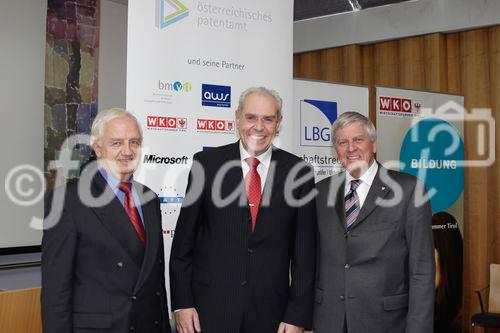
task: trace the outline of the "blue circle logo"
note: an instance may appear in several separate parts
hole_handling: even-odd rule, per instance
[[[405,136],[401,147],[400,158],[402,165],[401,171],[414,175],[424,182],[429,194],[431,197],[431,204],[433,212],[444,211],[454,204],[463,191],[464,183],[464,171],[463,167],[464,155],[464,146],[462,138],[455,127],[448,122],[443,120],[433,118],[422,120],[409,129]]]
[[[176,91],[181,91],[183,87],[183,84],[181,82],[177,81],[173,83],[173,89]]]

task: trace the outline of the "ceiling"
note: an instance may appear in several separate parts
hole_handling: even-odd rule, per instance
[[[294,0],[294,21],[304,20],[305,19],[328,15],[360,10],[368,8],[393,4],[408,1],[417,1],[415,0]],[[128,5],[128,0],[107,0],[126,5]]]
[[[294,21],[302,20],[322,16],[336,14],[344,12],[356,11],[368,8],[393,4],[408,1],[416,1],[414,0],[294,0]]]

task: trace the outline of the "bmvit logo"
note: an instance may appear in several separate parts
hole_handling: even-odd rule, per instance
[[[337,102],[325,101],[308,99],[300,100],[300,121],[301,131],[300,142],[301,146],[332,147],[330,130],[333,123],[337,118]]]
[[[147,127],[151,129],[177,130],[186,130],[187,126],[187,119],[185,118],[174,117],[160,116],[147,116]]]
[[[227,107],[227,108],[231,107],[231,87],[229,86],[216,85],[206,84],[202,84],[202,106],[221,107]]]
[[[157,10],[156,8],[157,15],[156,26],[163,29],[176,22],[188,16],[189,14],[189,10],[187,6],[182,2],[178,0],[157,0]]]
[[[223,133],[234,133],[234,121],[221,120],[203,119],[197,119],[197,130],[200,131],[210,132]]]
[[[169,82],[163,82],[160,80],[158,80],[158,89],[163,91],[176,92],[189,92],[193,89],[191,83],[187,82],[183,83],[179,81]]]

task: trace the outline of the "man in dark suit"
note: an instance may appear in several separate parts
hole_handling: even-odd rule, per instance
[[[142,141],[142,133],[135,117],[123,109],[111,109],[98,113],[91,130],[91,144],[97,156],[97,162],[85,169],[78,181],[62,186],[46,197],[46,215],[42,246],[42,315],[44,332],[50,333],[63,332],[126,332],[163,333],[170,332],[165,286],[163,241],[159,200],[149,188],[133,180],[132,176],[138,164]],[[62,203],[62,214],[50,211],[52,204]]]
[[[170,259],[170,273],[172,296],[172,307],[175,311],[176,326],[179,333],[201,332],[207,333],[296,333],[311,325],[315,262],[315,242],[316,228],[313,173],[307,164],[294,155],[272,147],[272,141],[278,131],[281,120],[281,99],[276,92],[261,87],[248,89],[242,93],[236,113],[236,121],[241,141],[195,154],[185,201],[177,223]]]
[[[337,119],[332,128],[332,136],[337,155],[346,171],[318,183],[317,209],[319,234],[317,275],[313,327],[315,333],[405,333],[430,333],[433,329],[434,280],[434,264],[430,206],[424,195],[423,185],[413,176],[385,169],[374,160],[377,147],[375,127],[367,118],[357,112],[345,112]]]

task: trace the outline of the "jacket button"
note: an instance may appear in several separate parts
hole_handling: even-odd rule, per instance
[[[123,267],[123,262],[117,262],[117,264],[116,265],[121,268]]]
[[[134,331],[135,330],[134,326],[130,326],[130,331]]]
[[[345,296],[344,295],[340,295],[339,299],[340,297],[340,300],[344,300],[345,298]]]
[[[156,294],[156,296],[160,296],[161,295],[160,291],[158,291],[154,294]]]
[[[136,300],[137,299],[136,295],[134,295],[130,298],[133,300]]]
[[[344,234],[344,238],[346,238],[347,239],[349,235],[349,232],[345,232]]]
[[[247,283],[246,279],[245,281],[241,281],[240,284],[241,286],[245,286]]]
[[[254,253],[253,249],[248,248],[247,251],[249,254],[253,254]]]
[[[154,321],[155,326],[156,325],[159,325],[159,321],[155,320],[157,321]]]
[[[345,264],[344,268],[347,269],[351,268],[350,267],[350,265],[349,264]]]

